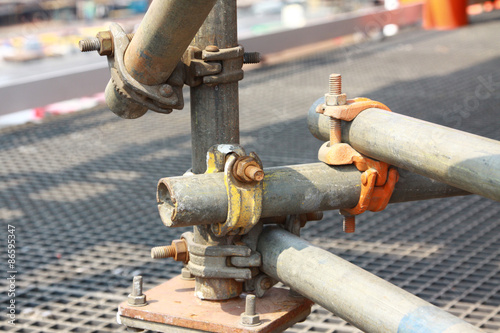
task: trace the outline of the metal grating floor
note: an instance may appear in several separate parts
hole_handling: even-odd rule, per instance
[[[162,225],[156,210],[155,189],[158,178],[182,174],[190,165],[189,111],[185,110],[166,115],[151,113],[137,120],[122,120],[102,108],[50,119],[45,122],[0,130],[0,187],[1,249],[7,248],[7,224],[16,226],[16,289],[17,325],[8,326],[5,307],[0,313],[0,332],[121,332],[126,330],[115,321],[117,304],[128,295],[133,275],[142,274],[148,289],[177,274],[181,266],[168,260],[153,261],[149,256],[150,247],[168,243],[185,230],[169,230]],[[481,17],[468,27],[450,32],[433,32],[411,29],[383,42],[368,42],[248,72],[240,90],[242,144],[248,149],[257,151],[266,166],[314,162],[320,143],[308,133],[305,116],[310,105],[326,91],[329,72],[343,73],[344,89],[348,96],[366,96],[383,102],[394,111],[500,140],[500,41],[496,35],[500,28],[500,16],[497,12]],[[500,332],[500,203],[474,196],[393,205],[383,212],[360,216],[356,234],[342,234],[341,218],[334,212],[327,213],[322,221],[310,223],[303,231],[303,237],[437,305],[489,332]],[[308,319],[287,331],[292,332],[358,332],[354,328],[317,305]],[[0,302],[7,305],[6,279],[1,278]],[[7,260],[4,249],[2,255],[4,272]]]

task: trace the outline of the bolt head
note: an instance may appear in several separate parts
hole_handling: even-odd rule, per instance
[[[258,314],[254,315],[247,315],[244,313],[242,313],[241,316],[241,324],[244,326],[256,326],[261,324],[260,316]]]
[[[208,52],[219,52],[219,48],[215,45],[209,45],[204,49]]]
[[[271,288],[272,286],[272,282],[270,278],[269,277],[265,277],[267,278],[262,279],[260,283],[260,287],[265,290],[267,290]]]
[[[139,296],[135,296],[131,294],[129,294],[128,299],[128,304],[132,306],[143,306],[147,304],[146,299],[146,295],[144,294]]]
[[[162,96],[167,98],[172,96],[174,92],[173,87],[167,84],[163,84],[159,89],[159,92]]]
[[[345,93],[339,95],[331,94],[327,93],[326,95],[325,93],[325,104],[328,106],[334,106],[345,105],[347,102],[347,97]]]

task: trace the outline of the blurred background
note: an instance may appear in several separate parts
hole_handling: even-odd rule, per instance
[[[108,29],[110,22],[119,22],[127,32],[134,32],[152,0],[0,0],[0,98],[11,102],[0,106],[0,126],[4,126],[38,120],[49,114],[65,113],[90,107],[103,102],[102,94],[95,90],[82,89],[80,97],[76,86],[69,92],[66,84],[56,85],[48,82],[55,77],[62,77],[76,72],[87,73],[101,69],[103,74],[95,75],[92,86],[100,85],[102,92],[105,86],[106,60],[93,53],[81,54],[78,48],[78,40],[96,36],[97,32]],[[333,21],[346,15],[352,14],[356,15],[374,10],[394,9],[401,5],[420,3],[414,0],[389,0],[385,1],[361,0],[348,1],[340,0],[238,0],[239,35],[242,40],[291,29],[297,29],[320,22]],[[30,84],[38,82],[47,90],[41,99],[31,93],[31,104],[23,97]],[[371,37],[379,36],[381,29],[376,29]],[[76,77],[67,80],[77,81],[81,79]],[[32,89],[40,91],[38,87]]]

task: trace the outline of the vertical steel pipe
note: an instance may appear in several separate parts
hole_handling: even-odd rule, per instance
[[[274,226],[265,228],[259,239],[258,250],[262,255],[263,270],[267,274],[281,281],[302,295],[312,300],[365,332],[397,333],[412,332],[425,332],[430,333],[445,332],[450,333],[482,331],[439,308],[350,263],[331,253],[313,246],[304,240],[278,227]]]
[[[191,122],[192,144],[192,171],[197,174],[206,172],[206,153],[212,145],[226,143],[239,143],[239,115],[238,82],[232,82],[213,86],[201,85],[197,87],[191,88]],[[207,45],[215,45],[221,49],[238,46],[236,0],[218,0],[202,26],[196,36],[193,45],[203,50]],[[217,300],[227,299],[239,296],[243,285],[233,279],[207,279],[197,277],[195,291],[197,296],[202,299]],[[229,237],[219,238],[215,237],[208,226],[194,226],[194,241],[201,244],[220,245],[228,245],[230,241]]]
[[[467,191],[484,196],[493,200],[500,201],[500,142],[402,115],[378,109],[369,109],[359,114],[353,121],[344,123],[342,130],[342,140],[361,153],[371,157]],[[310,109],[308,118],[309,128],[312,134],[321,140],[327,141],[329,137],[328,117],[315,113],[315,107],[318,103],[322,103],[320,98]]]

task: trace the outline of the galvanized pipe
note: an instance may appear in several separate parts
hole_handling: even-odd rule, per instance
[[[355,207],[360,197],[361,173],[353,166],[332,167],[322,163],[317,163],[270,168],[265,170],[262,214],[263,218],[270,217]],[[161,218],[164,224],[170,227],[177,227],[225,222],[228,209],[228,200],[222,172],[184,177],[163,178],[159,181],[157,194],[158,206]],[[391,198],[391,203],[463,195],[467,192],[401,169],[400,179]]]
[[[216,144],[239,143],[239,115],[238,82],[227,83],[209,86],[204,84],[190,89],[191,100],[192,165],[192,171],[197,174],[206,172],[206,155],[209,148]],[[237,27],[237,13],[236,0],[218,0],[197,34],[192,44],[200,49],[204,49],[209,45],[214,45],[220,49],[238,46]],[[242,289],[242,283],[231,279],[208,279],[196,277],[195,293],[200,299],[220,300],[238,297]],[[200,244],[219,245],[226,245],[231,243],[230,237],[219,238],[213,235],[210,228],[206,226],[194,226],[194,241]],[[211,222],[199,220],[205,225]]]
[[[352,122],[344,122],[342,130],[342,140],[361,153],[371,157],[467,191],[484,196],[493,200],[500,201],[500,142],[402,115],[378,109],[369,109],[359,114]],[[327,141],[329,137],[329,124],[328,117],[316,113],[315,108],[323,99],[319,99],[311,108],[308,117],[309,129],[314,136],[323,141]]]
[[[366,332],[379,332],[383,333],[396,332],[400,333],[411,332],[445,332],[449,333],[462,332],[482,332],[480,330],[458,318],[331,253],[316,247],[279,227],[274,226],[265,228],[259,239],[257,251],[262,255],[262,269],[265,273],[287,285],[295,291],[317,303],[353,325]]]

